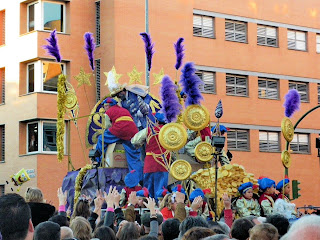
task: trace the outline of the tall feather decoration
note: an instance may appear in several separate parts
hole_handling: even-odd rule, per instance
[[[180,82],[183,88],[183,91],[187,94],[187,98],[185,104],[186,107],[190,105],[196,104],[200,104],[200,101],[203,100],[199,87],[199,85],[203,84],[200,78],[195,74],[196,70],[193,63],[189,62],[184,65],[184,66],[181,71],[182,71],[182,76],[181,74]]]
[[[84,35],[85,43],[85,48],[87,52],[88,57],[92,71],[94,71],[95,68],[94,63],[94,52],[96,45],[94,41],[94,38],[92,33],[88,32],[87,31]]]
[[[61,62],[61,57],[56,34],[56,30],[55,30],[51,32],[50,37],[45,40],[48,42],[48,45],[43,46],[43,48],[47,50],[48,54],[54,57],[55,58],[57,62]]]
[[[283,106],[285,107],[285,116],[287,117],[291,117],[295,111],[299,110],[300,106],[300,96],[297,90],[295,89],[291,89],[285,96],[285,102]]]
[[[154,44],[151,39],[150,35],[148,33],[142,32],[144,33],[140,33],[145,44],[145,49],[148,65],[148,71],[150,71],[152,66],[152,57],[155,51],[153,50]]]
[[[182,44],[184,40],[184,38],[179,38],[177,42],[174,45],[176,56],[176,62],[175,66],[176,70],[178,70],[182,64],[182,61],[184,57],[184,51],[185,49],[183,44]]]
[[[179,99],[176,93],[177,87],[170,78],[170,77],[166,75],[162,80],[161,85],[160,93],[162,101],[162,111],[164,114],[167,121],[167,123],[175,122],[182,108],[181,104],[179,103]]]

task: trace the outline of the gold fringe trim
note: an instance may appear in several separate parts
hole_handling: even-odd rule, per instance
[[[58,80],[58,87],[57,92],[58,90],[57,103],[58,110],[57,117],[57,137],[56,135],[57,153],[58,151],[57,157],[59,162],[62,162],[64,155],[64,140],[65,128],[64,115],[66,110],[65,107],[65,101],[66,97],[65,86],[66,79],[65,75],[61,74],[60,73]]]
[[[85,167],[81,168],[76,178],[75,185],[74,202],[74,207],[76,203],[81,194],[81,192],[84,176],[85,176],[88,170],[92,169],[92,165],[87,164]]]

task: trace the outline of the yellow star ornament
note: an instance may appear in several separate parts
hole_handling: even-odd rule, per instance
[[[119,79],[121,78],[122,74],[117,74],[115,66],[113,66],[111,70],[113,74],[115,79],[115,83],[119,83]],[[108,78],[108,72],[104,72],[105,76]],[[108,86],[108,79],[107,80],[105,84],[105,86]]]
[[[132,71],[128,73],[127,73],[130,79],[129,82],[129,84],[138,83],[142,83],[141,77],[143,73],[144,72],[138,72],[136,68],[136,66],[134,66]]]
[[[74,76],[74,77],[78,83],[77,87],[79,87],[83,85],[86,85],[91,86],[91,84],[90,79],[92,74],[90,73],[85,73],[82,67],[80,67],[80,71],[78,75]]]
[[[153,75],[155,79],[154,83],[153,84],[155,85],[160,84],[164,76],[165,76],[163,68],[162,67],[159,73],[160,74],[154,73],[153,74]]]

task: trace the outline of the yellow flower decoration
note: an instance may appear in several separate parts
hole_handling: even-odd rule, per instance
[[[154,79],[155,77],[155,82],[153,84],[155,85],[160,84],[164,76],[165,76],[163,68],[162,68],[159,73],[160,74],[154,73],[153,72]]]
[[[129,82],[129,84],[138,83],[136,82],[141,83],[142,83],[141,77],[143,73],[144,72],[138,72],[136,68],[136,66],[134,66],[132,71],[129,73],[127,73],[130,79]]]
[[[86,74],[82,67],[80,67],[80,71],[78,75],[74,77],[78,83],[78,86],[76,87],[79,87],[83,85],[86,85],[91,86],[90,77],[91,79],[92,74],[90,73]]]
[[[121,78],[122,74],[117,74],[115,67],[114,65],[111,70],[115,78],[115,83],[119,83],[119,79]],[[104,72],[105,76],[108,78],[108,72]],[[105,84],[106,87],[108,84],[108,79],[107,80]]]

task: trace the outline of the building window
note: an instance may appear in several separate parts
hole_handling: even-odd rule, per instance
[[[243,22],[232,21],[230,20],[226,20],[225,23],[225,39],[229,41],[241,42],[246,43],[247,41],[247,23]]]
[[[100,44],[100,1],[96,1],[98,2],[95,2],[96,18],[96,43],[98,47]]]
[[[96,73],[96,102],[98,102],[101,98],[100,94],[101,84],[100,73],[101,75],[100,68],[100,59],[96,59],[98,60],[95,60],[95,64],[96,68],[95,67]]]
[[[316,37],[316,52],[319,53],[320,53],[320,34],[317,34]]]
[[[318,92],[318,104],[320,104],[320,85],[318,82],[317,86]]]
[[[28,31],[39,30],[43,30],[52,31],[55,29],[59,32],[65,32],[65,16],[66,8],[64,3],[54,2],[49,2],[43,1],[45,2],[35,2],[28,5],[27,22],[28,26],[27,27]]]
[[[277,45],[277,28],[275,27],[266,26],[262,25],[258,25],[257,28],[257,44],[260,45],[276,47]]]
[[[0,162],[5,162],[5,125],[0,125],[0,145],[1,157]]]
[[[279,152],[280,150],[279,133],[277,132],[271,132],[263,131],[259,131],[259,147],[260,151],[275,152]]]
[[[231,129],[227,132],[227,139],[228,149],[233,150],[249,150],[249,130]]]
[[[248,96],[247,85],[247,76],[235,75],[230,74],[226,74],[226,91],[227,95],[242,96]]]
[[[196,74],[203,82],[203,83],[200,87],[201,92],[205,93],[209,93],[214,94],[216,89],[215,87],[216,83],[215,78],[215,74],[214,72],[198,71],[197,70]]]
[[[297,50],[306,51],[306,33],[304,32],[296,31],[292,30],[288,30],[287,34],[288,42],[288,49]]]
[[[5,194],[5,185],[0,185],[0,196],[6,195]]]
[[[265,78],[260,78],[259,76],[258,83],[258,90],[259,98],[270,99],[279,99],[279,93],[278,84],[278,80],[269,79]]]
[[[27,64],[27,83],[28,93],[37,92],[57,92],[57,87],[58,77],[61,73],[62,70],[64,74],[66,74],[66,70],[65,72],[66,67],[64,63],[60,63],[44,61],[36,61],[38,62],[34,62]]]
[[[309,153],[309,135],[307,134],[305,134],[295,133],[292,142],[290,143],[290,147],[293,152],[298,153]]]
[[[308,83],[304,83],[300,82],[289,81],[289,89],[296,89],[300,95],[300,98],[301,102],[307,102],[309,101],[308,92]]]
[[[206,37],[210,38],[214,38],[214,18],[212,17],[197,15],[193,15],[193,35],[196,36]]]
[[[50,121],[38,121],[36,122],[32,122],[27,124],[27,153],[39,153],[52,152],[57,153],[56,138],[57,129],[56,126],[56,122]]]
[[[5,102],[5,68],[0,68],[0,93],[1,95],[0,102],[1,100],[0,104],[4,104]]]
[[[0,12],[0,45],[4,45],[5,43],[5,10],[1,11]]]

